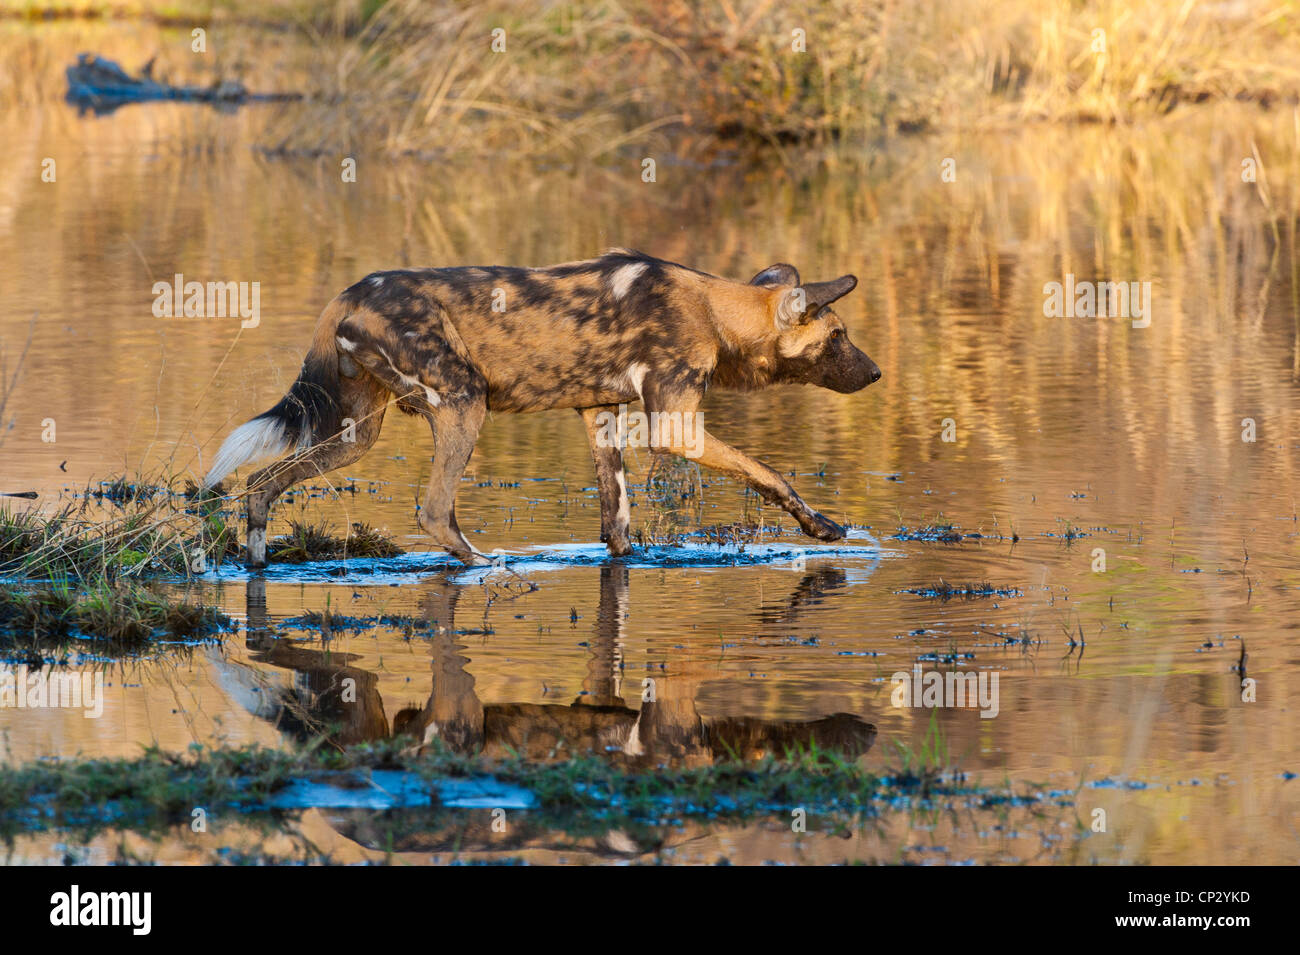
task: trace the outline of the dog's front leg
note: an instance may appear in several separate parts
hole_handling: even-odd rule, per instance
[[[761,496],[764,501],[783,508],[798,522],[805,534],[822,541],[835,541],[845,537],[845,529],[808,506],[786,480],[775,470],[709,434],[701,429],[702,439],[687,445],[656,447],[655,452],[679,454],[697,461],[700,465],[726,474],[745,483]]]
[[[642,397],[651,416],[650,432],[653,450],[657,453],[677,454],[696,461],[702,466],[721,472],[745,483],[759,494],[764,501],[782,508],[792,515],[806,534],[816,539],[830,542],[846,536],[844,528],[809,507],[782,476],[773,469],[714,437],[704,429],[698,407],[703,398],[705,378],[697,372],[694,376],[679,373],[663,380],[647,376]]]
[[[651,424],[655,452],[680,455],[712,470],[717,470],[749,485],[769,504],[785,509],[800,525],[804,533],[821,541],[840,541],[844,536],[844,528],[810,508],[794,490],[788,481],[766,465],[708,433],[698,422],[695,411],[680,412],[682,426],[675,426],[679,412],[672,412],[659,420],[665,423],[657,429]],[[693,440],[685,440],[686,434]]]
[[[601,541],[606,543],[611,556],[624,556],[632,553],[629,531],[630,521],[630,509],[621,450],[618,439],[617,421],[618,405],[605,405],[578,410],[586,426],[596,471],[601,511]]]

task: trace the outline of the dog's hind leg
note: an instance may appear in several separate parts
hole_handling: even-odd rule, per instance
[[[470,458],[487,410],[486,396],[481,393],[432,406],[426,413],[433,431],[435,447],[432,470],[425,498],[418,520],[421,527],[439,544],[464,563],[471,565],[485,565],[491,563],[490,559],[470,545],[459,528],[455,513],[455,499],[461,477]]]
[[[339,325],[339,337],[348,356],[397,397],[398,410],[426,418],[434,434],[433,470],[417,521],[436,543],[467,564],[489,564],[491,560],[471,546],[458,527],[454,505],[459,482],[472,452],[487,411],[487,383],[470,358],[441,306],[431,311],[425,302],[424,317],[401,317],[412,327],[398,338],[392,324],[400,319],[358,312]]]
[[[343,406],[356,416],[345,420],[345,427],[338,433],[304,451],[292,455],[253,473],[247,483],[249,493],[246,502],[248,526],[247,565],[251,570],[267,566],[266,529],[271,504],[292,485],[354,463],[372,447],[378,437],[386,408],[387,392],[376,383],[358,381],[356,394],[344,397],[359,399]]]
[[[609,423],[617,418],[618,410],[617,404],[578,409],[586,426],[596,471],[601,513],[601,541],[607,544],[610,554],[617,557],[632,553],[629,531],[630,523],[630,511],[622,453],[615,430],[614,441],[609,440]]]

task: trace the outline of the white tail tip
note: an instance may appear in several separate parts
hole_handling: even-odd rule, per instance
[[[203,482],[205,488],[213,487],[238,468],[248,463],[270,457],[279,457],[289,449],[290,443],[283,423],[273,418],[255,418],[239,427],[228,436],[220,448]]]

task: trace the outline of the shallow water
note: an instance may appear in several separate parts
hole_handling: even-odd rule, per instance
[[[352,676],[363,695],[336,736],[351,741],[410,731],[551,760],[585,747],[635,760],[706,764],[726,738],[758,755],[815,736],[862,750],[864,764],[882,770],[922,743],[934,717],[956,765],[978,778],[1079,791],[1070,820],[1105,808],[1110,822],[1064,861],[1300,862],[1298,692],[1289,682],[1300,621],[1300,525],[1297,521],[1300,325],[1294,267],[1296,141],[1290,114],[1211,108],[1132,128],[1050,127],[887,142],[870,155],[838,155],[809,170],[664,159],[656,184],[641,182],[639,154],[602,165],[360,162],[357,183],[340,182],[338,157],[271,161],[252,148],[281,106],[222,113],[189,104],[136,105],[99,118],[50,102],[7,109],[0,121],[0,345],[18,382],[0,455],[0,491],[39,490],[42,507],[122,469],[200,470],[229,428],[274,403],[295,375],[317,313],[333,295],[373,269],[423,265],[559,263],[621,244],[739,279],[774,261],[793,261],[807,279],[856,273],[861,285],[838,309],[856,342],[884,368],[884,380],[855,396],[795,388],[708,397],[707,427],[786,473],[810,504],[858,529],[844,547],[825,547],[793,533],[744,552],[692,543],[612,564],[601,557],[595,481],[580,420],[570,411],[490,418],[461,487],[457,515],[476,547],[507,553],[506,569],[467,572],[436,555],[275,569],[257,578],[226,567],[202,586],[242,627],[222,645],[110,666],[104,713],[0,710],[8,758],[134,753],[150,742],[178,751],[197,741],[282,743],[332,721],[327,689]],[[413,512],[429,468],[430,434],[417,420],[390,414],[379,444],[355,467],[282,499],[275,514],[385,527],[407,548],[425,548]],[[1037,860],[1039,840],[1009,848],[980,826],[927,827],[906,817],[849,843],[832,836],[809,859]],[[260,282],[261,320],[154,318],[152,284],[179,273],[198,281]],[[1151,322],[1047,317],[1042,286],[1066,278],[1151,282]],[[891,706],[891,674],[922,668],[999,674],[998,713]],[[760,827],[678,832],[692,859],[802,858],[794,836]],[[730,482],[709,474],[689,527],[781,518]],[[633,527],[660,527],[664,510],[643,487],[649,456],[629,454]],[[1271,173],[1270,207],[1237,175],[1254,139]],[[325,610],[359,620],[327,631],[283,621]],[[137,40],[108,30],[95,35],[105,53],[131,53]],[[942,583],[993,587],[989,596],[926,596]],[[954,525],[958,542],[914,539],[929,525]],[[1242,700],[1242,645],[1257,699]],[[193,847],[180,835],[160,855],[184,859]],[[57,159],[57,183],[39,181],[43,157]],[[956,158],[957,181],[940,181],[942,158]],[[38,836],[26,857],[58,853]],[[906,847],[942,844],[931,859]]]

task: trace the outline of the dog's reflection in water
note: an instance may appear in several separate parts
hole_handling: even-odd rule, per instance
[[[437,742],[456,753],[504,756],[514,753],[533,760],[562,759],[590,753],[638,765],[705,765],[717,759],[754,759],[807,749],[812,744],[852,759],[868,750],[875,740],[876,727],[857,715],[838,712],[812,721],[783,721],[752,717],[701,717],[696,707],[699,675],[656,671],[654,678],[624,682],[621,664],[628,604],[628,570],[621,565],[601,567],[599,603],[582,694],[571,704],[484,703],[479,699],[456,625],[456,605],[465,586],[442,580],[429,583],[421,599],[421,615],[430,622],[431,686],[423,707],[409,706],[396,713],[390,728],[375,675],[356,665],[359,655],[304,647],[275,637],[266,625],[264,582],[249,581],[248,642],[252,661],[290,670],[292,679],[277,685],[236,664],[223,663],[223,683],[249,709],[292,737],[305,741],[323,736],[340,745],[393,737],[408,739],[417,749]],[[793,628],[808,609],[845,586],[844,572],[834,567],[808,572],[785,599],[754,612],[764,629]]]

